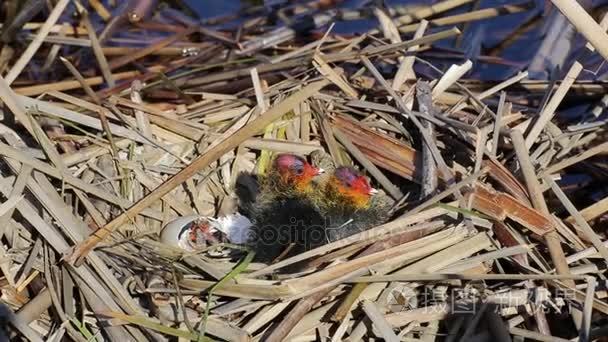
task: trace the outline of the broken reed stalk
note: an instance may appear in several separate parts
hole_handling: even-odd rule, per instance
[[[528,188],[528,193],[534,208],[538,210],[545,215],[549,215],[548,209],[541,191],[539,182],[528,153],[525,148],[525,142],[521,133],[516,130],[511,130],[511,137],[522,172]],[[570,274],[563,250],[560,244],[555,242],[560,240],[556,232],[553,230],[546,233],[544,237],[550,252],[553,261],[557,268],[559,264],[558,274]],[[544,334],[551,335],[549,324],[543,311],[538,310],[534,314],[540,331]],[[505,92],[502,93],[496,120],[496,126],[494,144],[498,145],[498,135],[500,131],[499,123],[502,116],[502,105],[504,105],[504,98]],[[573,313],[573,320],[578,321],[578,313]],[[497,146],[492,145],[494,157],[495,156]],[[533,286],[531,281],[529,287]]]
[[[20,57],[5,77],[6,81],[9,85],[16,79],[30,61],[42,44],[45,38],[49,33],[51,29],[55,24],[67,6],[70,2],[70,0],[59,0],[40,29],[34,40],[29,44],[26,50],[22,53]]]
[[[107,83],[109,87],[115,87],[115,81],[113,77],[107,60],[105,56],[97,36],[94,28],[90,20],[87,10],[81,7],[82,6],[77,2],[77,7],[80,14],[87,30],[93,51],[103,76]]]
[[[143,49],[139,50],[133,54],[125,55],[121,57],[114,59],[109,62],[109,68],[112,70],[116,69],[148,55],[159,49],[163,48],[191,34],[196,31],[196,27],[192,27],[185,29],[181,32],[169,37],[162,40]]]
[[[603,242],[599,238],[598,236],[584,219],[578,210],[574,206],[558,185],[551,177],[551,175],[545,175],[544,180],[548,183],[555,194],[569,213],[570,215],[574,217],[577,224],[586,236],[586,237],[593,245],[608,263],[608,248],[604,246]]]
[[[444,0],[427,7],[425,7],[394,19],[399,26],[406,25],[429,17],[437,14],[442,13],[461,6],[470,3],[474,0]],[[373,30],[369,32],[372,34],[378,32]]]
[[[424,144],[421,151],[422,157],[422,163],[420,164],[422,176],[422,186],[420,194],[420,200],[423,200],[434,193],[438,186],[438,181],[437,164],[433,158],[432,152],[428,145]],[[415,86],[416,92],[416,97],[418,104],[419,111],[427,116],[432,117],[434,116],[434,110],[432,100],[432,91],[430,85],[426,82],[422,81],[418,81]],[[435,131],[434,126],[431,122],[425,121],[423,124],[424,128],[431,137],[435,137]]]
[[[593,300],[595,296],[596,290],[596,280],[593,276],[589,276],[586,278],[587,282],[587,286],[585,300],[583,306],[583,314],[581,327],[579,333],[579,341],[590,341],[590,334],[591,322],[593,306]]]
[[[386,320],[383,313],[380,310],[372,301],[368,300],[364,300],[362,303],[363,310],[367,315],[379,331],[380,335],[385,341],[390,342],[397,342],[401,341],[393,331],[392,327]]]
[[[295,307],[290,310],[288,314],[283,317],[276,325],[270,328],[270,333],[265,336],[264,340],[270,342],[279,342],[284,340],[289,334],[295,326],[312,308],[316,304],[328,295],[334,288],[332,287],[324,290],[318,291],[311,295],[301,299],[296,303]]]
[[[491,8],[487,8],[466,13],[449,16],[430,20],[429,22],[432,27],[451,25],[470,22],[487,19],[507,14],[521,13],[530,9],[530,3],[526,3],[522,5],[507,5]],[[417,24],[412,24],[399,27],[399,31],[403,33],[415,32]]]
[[[446,274],[438,273],[426,274],[404,274],[382,275],[364,276],[358,277],[348,281],[354,283],[388,282],[404,282],[427,281],[456,280],[499,280],[503,281],[510,280],[516,281],[529,280],[548,280],[546,279],[563,280],[571,279],[580,280],[584,280],[586,276],[582,275],[568,274],[564,275],[546,274],[475,274],[453,273]]]
[[[573,25],[593,46],[607,61],[608,59],[608,35],[601,27],[585,10],[578,2],[566,0],[551,0],[551,1]]]
[[[589,222],[599,217],[608,212],[608,197],[604,197],[604,198],[587,207],[580,211],[580,213],[585,221]],[[574,217],[570,215],[565,221],[572,224],[576,221]]]
[[[547,206],[536,174],[528,153],[523,135],[518,130],[511,130],[510,134],[515,151],[523,173],[533,206],[545,215],[550,215],[549,211]],[[570,270],[564,252],[561,246],[560,239],[557,231],[553,230],[545,234],[544,238],[556,270],[559,275],[570,275]],[[572,316],[578,327],[581,321],[580,311],[576,310],[572,310]],[[575,286],[574,280],[564,280],[570,286]]]

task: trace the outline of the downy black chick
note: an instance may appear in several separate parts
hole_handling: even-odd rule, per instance
[[[326,221],[326,235],[329,241],[333,242],[364,231],[386,222],[388,215],[391,200],[370,186],[368,179],[352,167],[337,167],[324,186],[323,197],[319,204],[323,216]]]

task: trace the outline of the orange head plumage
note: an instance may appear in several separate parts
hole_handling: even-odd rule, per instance
[[[372,188],[367,178],[352,167],[337,167],[327,184],[327,189],[330,197],[339,204],[351,206],[360,209],[367,208],[369,205],[371,197],[378,191]]]
[[[311,182],[313,178],[323,172],[323,170],[315,167],[308,163],[304,158],[291,154],[279,154],[274,160],[271,172],[277,175],[282,186],[294,186],[296,190],[303,191],[308,191],[311,187]]]

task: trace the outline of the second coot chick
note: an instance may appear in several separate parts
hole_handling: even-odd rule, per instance
[[[352,167],[337,167],[325,185],[323,200],[319,202],[322,213],[327,223],[326,235],[329,241],[336,241],[367,230],[385,222],[388,218],[388,212],[390,208],[390,201],[384,195],[378,194],[377,190],[371,187],[368,179]]]

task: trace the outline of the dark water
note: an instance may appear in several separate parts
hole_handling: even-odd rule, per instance
[[[467,60],[473,61],[473,68],[464,78],[485,81],[502,81],[522,71],[529,71],[529,79],[548,80],[552,78],[563,79],[574,60],[580,61],[585,68],[577,80],[606,80],[608,73],[608,65],[600,55],[588,52],[584,47],[586,40],[571,28],[565,44],[548,48],[548,56],[539,59],[539,51],[552,29],[558,28],[567,33],[569,24],[565,20],[558,26],[555,18],[562,15],[547,1],[534,0],[530,1],[478,0],[435,16],[440,18],[482,9],[495,8],[506,5],[528,5],[527,10],[513,14],[502,14],[498,16],[468,23],[437,27],[431,25],[426,34],[446,30],[456,25],[462,32],[461,37],[434,42],[432,50],[420,52],[416,55],[444,72],[453,64],[460,64]],[[212,29],[234,32],[246,20],[265,14],[260,11],[253,15],[249,14],[252,7],[262,8],[263,0],[180,0],[169,2],[161,2],[157,7],[153,19],[170,24],[195,24],[200,21]],[[368,15],[365,19],[346,21],[335,20],[332,34],[342,35],[347,38],[357,36],[379,26],[374,15]],[[593,102],[588,100],[583,103],[571,101],[560,106],[558,117],[568,122],[574,122],[585,116]],[[130,45],[139,43],[143,46],[170,33],[149,30],[143,33],[127,31],[115,33],[114,38],[128,39]],[[605,11],[608,0],[579,0],[598,22]],[[409,1],[405,0],[384,0],[384,6],[393,9],[401,9],[418,5],[431,5],[440,1],[428,0]],[[344,0],[339,3],[339,9],[372,9],[380,0]],[[414,67],[419,77],[436,80],[441,75],[424,63],[416,62]],[[542,97],[542,91],[523,100],[526,107],[517,109],[535,111]],[[289,0],[266,0],[266,14],[273,13],[271,4],[293,5],[297,1]],[[376,65],[389,77],[395,73],[394,65],[384,64],[378,60]],[[503,44],[506,38],[512,36],[514,32],[520,32],[508,45]],[[315,39],[327,30],[326,26],[316,29]],[[309,36],[298,36],[299,43],[305,43]],[[270,27],[260,27],[260,35],[269,31]],[[117,39],[109,44],[126,45]],[[279,19],[273,28],[285,25]],[[224,18],[233,17],[228,20],[213,21],[214,18]],[[100,27],[104,25],[99,18],[95,18]],[[413,34],[406,34],[402,39],[409,39]],[[522,32],[521,27],[529,27]],[[175,19],[180,16],[184,21]]]
[[[226,15],[231,14],[236,12],[243,7],[241,1],[229,0],[190,0],[188,1],[184,1],[191,9],[195,10],[198,15],[201,19],[207,19]]]
[[[437,56],[438,53],[420,56],[444,69],[453,63],[458,63],[470,58],[474,64],[474,68],[467,77],[483,80],[502,80],[528,68],[529,63],[536,55],[550,25],[551,7],[544,1],[535,0],[530,9],[520,13],[503,15],[488,19],[476,21],[468,25],[459,24],[455,25],[464,32],[461,38],[445,40],[435,43],[434,47],[444,49],[452,58]],[[234,13],[251,3],[232,0],[182,0],[194,10],[201,19],[206,19]],[[378,26],[375,18],[361,20],[336,22],[332,33],[348,35],[356,35]],[[477,4],[474,2],[439,15],[439,17],[463,13],[476,9],[490,8],[510,4],[522,4],[526,1],[480,0]],[[595,55],[584,57],[584,63],[592,72],[583,72],[580,79],[599,79],[608,70]],[[540,18],[532,28],[520,34],[514,42],[493,55],[493,60],[488,60],[488,55],[494,53],[493,49],[518,28],[534,18]],[[567,57],[559,63],[569,66],[582,49],[585,43],[582,37],[575,35],[568,50],[563,52]],[[557,66],[549,63],[536,70],[530,70],[530,78],[548,79]],[[438,1],[402,1],[388,0],[384,2],[387,7],[432,4]],[[362,0],[347,0],[340,3],[340,8],[351,9],[358,9],[370,2]],[[582,5],[589,9],[597,8],[607,1],[580,1]],[[450,26],[431,28],[429,32],[444,30]],[[419,70],[423,73],[431,72],[429,70]]]
[[[523,0],[512,1],[500,0],[478,0],[438,15],[439,18],[469,12],[475,10],[491,8],[507,5],[518,5],[527,4],[529,9],[516,14],[502,14],[495,17],[463,24],[438,27],[431,26],[426,33],[432,33],[456,26],[464,33],[459,37],[435,42],[433,51],[420,53],[420,57],[445,71],[451,64],[463,62],[469,58],[473,63],[474,67],[466,77],[486,81],[501,81],[525,70],[529,70],[529,78],[534,79],[547,80],[552,76],[562,78],[569,67],[576,58],[586,66],[579,79],[586,80],[605,80],[608,72],[608,67],[600,55],[584,53],[585,40],[573,30],[567,45],[557,47],[555,53],[564,57],[550,56],[554,61],[541,60],[535,67],[531,63],[537,54],[549,31],[553,26],[556,9],[552,8],[549,1],[533,0],[529,1]],[[211,27],[217,29],[227,28],[232,31],[241,23],[248,18],[245,9],[264,3],[280,4],[275,7],[297,3],[291,0],[194,0],[182,0],[173,2],[164,2],[159,5],[160,21],[175,22],[163,14],[162,8],[171,7],[175,10],[180,8],[180,3],[192,10],[192,17],[188,17],[187,10],[179,15],[194,23],[199,19],[206,23],[211,19],[233,15],[237,18],[229,22],[222,21],[222,25]],[[340,9],[371,9],[374,4],[382,3],[388,8],[400,8],[424,5],[431,5],[440,1],[428,0],[344,0],[338,3]],[[346,21],[335,21],[332,33],[353,37],[378,27],[378,22],[372,15],[365,19]],[[582,0],[578,1],[599,21],[601,7],[606,5],[608,0]],[[415,67],[419,74],[432,78],[438,78],[438,74],[418,62]],[[141,41],[146,46],[146,40],[141,40],[141,33],[118,32],[117,36]],[[506,46],[501,46],[501,42],[531,22],[528,29],[518,34],[516,39]],[[321,34],[327,30],[327,26],[316,30]],[[151,38],[160,34],[151,31]],[[99,27],[103,24],[99,18],[93,18],[99,20]],[[279,20],[277,26],[283,25]]]

